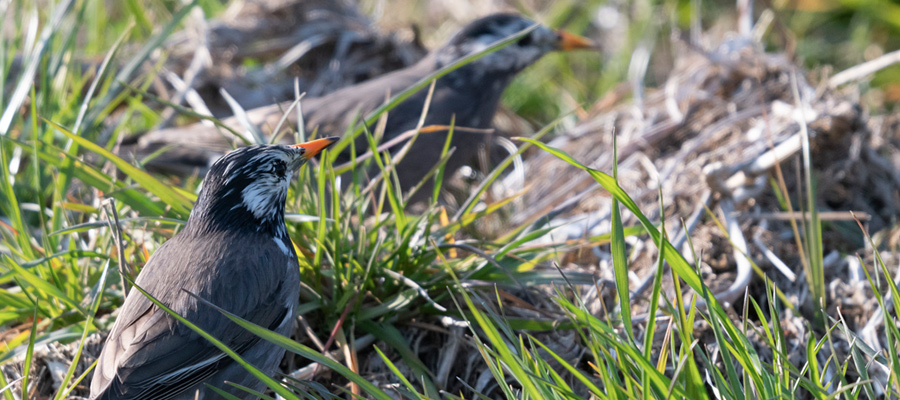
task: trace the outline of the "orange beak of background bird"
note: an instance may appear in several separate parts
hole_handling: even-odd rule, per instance
[[[595,42],[587,38],[560,30],[557,33],[560,39],[558,43],[559,49],[565,51],[581,49],[596,48]]]
[[[310,159],[326,148],[338,141],[341,138],[337,137],[328,137],[299,144],[292,145],[292,147],[300,147],[305,149],[305,153],[303,154],[303,158]]]

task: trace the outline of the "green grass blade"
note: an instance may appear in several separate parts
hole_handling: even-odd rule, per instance
[[[610,222],[611,226],[611,238],[610,247],[612,258],[615,279],[620,310],[620,314],[627,338],[636,344],[631,317],[630,296],[628,270],[628,261],[626,255],[624,229],[618,200],[613,199],[612,204],[612,209]],[[614,135],[613,144],[613,179],[617,181],[617,166],[616,140]]]
[[[511,351],[509,344],[504,339],[500,332],[492,321],[476,307],[466,289],[465,290],[460,283],[457,290],[463,297],[465,303],[477,324],[481,329],[492,345],[494,349],[498,354],[498,360],[503,363],[517,381],[522,385],[524,394],[531,398],[537,399],[542,398],[541,392],[532,380],[524,368],[523,361]]]
[[[492,170],[488,177],[482,181],[472,195],[467,198],[466,202],[461,205],[458,212],[453,216],[453,220],[456,221],[471,213],[477,203],[476,200],[480,198],[489,185],[499,178],[501,173],[512,164],[516,157],[521,156],[526,150],[530,148],[530,144],[525,144],[518,149],[515,153],[508,156]],[[567,118],[568,114],[557,118],[532,136],[532,140],[539,140],[552,131],[556,126]]]
[[[418,400],[422,400],[426,398],[419,394],[411,383],[399,370],[396,366],[381,350],[378,346],[374,346],[375,351],[376,351],[383,361],[394,374],[407,388],[414,396],[414,398]],[[438,397],[431,396],[431,398],[437,399]]]
[[[149,300],[162,310],[204,338],[247,370],[251,374],[262,381],[270,388],[277,393],[287,399],[299,400],[299,398],[278,382],[273,379],[244,360],[242,357],[220,341],[194,324],[178,314],[137,285],[131,277],[126,277],[131,285]]]
[[[64,128],[53,122],[45,119],[46,122],[81,146],[92,151],[105,158],[114,164],[124,173],[129,176],[144,188],[160,198],[164,202],[171,207],[174,212],[178,215],[185,218],[189,215],[192,204],[190,200],[157,179],[148,173],[132,165],[111,152],[85,138],[75,135]]]
[[[608,192],[638,218],[655,243],[663,243],[664,247],[660,249],[665,259],[676,274],[695,291],[701,294],[704,290],[704,286],[700,277],[678,251],[664,238],[660,238],[660,232],[640,210],[628,194],[623,191],[611,176],[602,172],[587,167],[580,163],[564,152],[528,138],[519,138],[517,139],[531,143],[576,167],[586,171]],[[731,322],[721,305],[716,299],[712,298],[707,305],[710,309],[718,314],[730,336],[736,336],[737,330]]]
[[[101,303],[103,293],[106,286],[106,282],[110,265],[110,261],[107,261],[96,286],[97,287],[95,295],[94,303],[84,324],[84,329],[74,357],[64,377],[61,382],[60,387],[54,399],[55,400],[63,399],[67,395],[68,391],[64,390],[67,384],[74,374],[75,370],[79,363],[85,342],[88,334],[91,330],[92,324]]]
[[[417,380],[423,383],[426,396],[433,399],[438,399],[440,396],[433,382],[433,376],[426,366],[412,350],[406,341],[395,327],[386,323],[380,323],[368,320],[357,321],[357,325],[364,331],[374,335],[378,339],[383,341],[392,347],[403,359],[406,366],[412,369],[417,376]],[[415,391],[411,387],[410,391]]]
[[[233,382],[226,382],[226,384],[236,388],[257,398],[263,400],[277,400],[273,398],[257,391],[235,383]],[[207,386],[211,386],[208,383]]]
[[[0,391],[3,395],[5,400],[17,400],[13,394],[11,389],[14,384],[19,382],[21,378],[13,381],[14,382],[8,382],[6,379],[5,374],[0,373],[0,387],[1,385]]]
[[[542,348],[571,374],[571,376],[579,381],[588,388],[591,393],[598,398],[605,399],[605,392],[595,385],[582,371],[577,369],[564,359],[558,355],[540,341],[533,337],[529,337],[532,341]]]
[[[194,0],[189,3],[184,5],[173,15],[171,20],[156,34],[148,40],[126,64],[119,71],[110,87],[106,90],[106,94],[97,104],[85,120],[85,126],[89,127],[105,113],[109,111],[109,104],[119,97],[120,93],[126,84],[131,80],[133,75],[137,72],[143,63],[150,57],[151,53],[164,43],[174,30],[189,13],[192,8],[198,4],[198,0]]]
[[[24,364],[22,368],[22,398],[24,399],[29,397],[28,392],[28,384],[30,376],[34,346],[36,340],[36,336],[38,316],[38,306],[35,304],[33,313],[31,330],[30,331],[28,344]]]
[[[375,398],[381,400],[393,400],[389,395],[343,365],[306,346],[294,341],[289,338],[245,320],[191,293],[188,293],[199,301],[205,304],[224,315],[232,321],[258,336],[291,352],[297,354],[324,365],[330,368],[357,384],[364,390]]]
[[[74,390],[96,367],[98,360],[95,360],[92,364],[88,366],[82,374],[77,378],[74,381],[62,394],[62,398],[68,398],[68,397],[72,390]]]
[[[161,215],[165,213],[163,207],[151,200],[147,196],[117,180],[113,179],[96,168],[80,161],[61,149],[43,142],[38,157],[47,164],[60,169],[69,168],[73,177],[79,179],[82,183],[96,188],[128,205],[142,214],[155,215]],[[0,137],[4,141],[28,149],[27,145],[4,137]],[[72,161],[71,168],[67,166],[68,161]],[[4,147],[0,143],[0,148]]]
[[[243,400],[241,399],[228,393],[223,390],[211,385],[206,384],[206,387],[211,390],[215,392],[223,398],[227,400]]]
[[[10,221],[13,228],[18,234],[14,233],[16,242],[18,249],[27,259],[34,259],[36,255],[31,245],[29,236],[22,213],[13,184],[14,179],[9,173],[9,161],[6,156],[6,150],[1,141],[0,144],[0,175],[0,200],[5,200],[0,203],[0,209]]]
[[[48,48],[57,31],[61,28],[63,22],[74,4],[73,0],[64,0],[55,7],[50,21],[44,28],[41,34],[40,40],[30,52],[27,62],[23,69],[22,76],[18,80],[16,86],[11,95],[5,108],[0,116],[0,136],[6,136],[9,132],[14,118],[18,113],[19,109],[25,100],[30,89],[34,83],[36,74],[44,54]]]
[[[87,316],[88,314],[79,304],[68,296],[59,288],[31,272],[23,268],[7,256],[0,254],[10,262],[6,263],[14,270],[17,276],[43,294],[56,299],[64,303],[68,306],[77,311],[83,315]]]

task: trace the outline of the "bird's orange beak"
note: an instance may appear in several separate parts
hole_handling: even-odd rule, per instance
[[[558,48],[564,51],[583,49],[595,48],[596,46],[595,42],[587,38],[564,31],[560,30],[557,33],[559,37]]]
[[[326,148],[338,141],[341,138],[337,137],[328,137],[299,144],[292,145],[292,147],[297,147],[304,148],[305,150],[303,157],[307,159],[310,159]]]

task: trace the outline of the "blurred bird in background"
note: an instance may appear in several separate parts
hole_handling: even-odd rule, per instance
[[[453,62],[478,52],[503,39],[529,28],[534,28],[517,41],[451,72],[437,80],[424,125],[450,125],[455,116],[455,126],[480,129],[490,128],[503,92],[517,74],[550,52],[592,48],[594,44],[589,39],[562,31],[556,31],[516,14],[493,14],[470,23],[452,37],[446,44],[431,52],[416,64],[331,93],[322,97],[303,99],[301,103],[307,133],[317,131],[319,136],[336,136],[344,134],[355,121],[385,103],[387,96],[399,93]],[[148,167],[178,173],[203,172],[210,162],[232,146],[236,138],[221,129],[198,124],[150,132],[139,137],[135,146],[139,154],[151,154],[169,145],[167,150],[148,163]],[[396,168],[401,187],[406,191],[420,182],[438,161],[446,140],[445,132],[421,134]],[[428,90],[424,88],[389,111],[382,142],[387,141],[415,128],[422,114]],[[451,172],[468,162],[491,137],[483,132],[455,131],[450,145],[457,149],[447,163],[447,169]],[[292,102],[283,102],[246,111],[246,122],[271,135],[280,134],[270,130],[277,125]],[[247,130],[237,117],[222,120],[226,125],[239,132]],[[283,130],[297,125],[297,115],[293,112],[287,114]],[[357,152],[361,154],[368,148],[363,135],[356,139]],[[349,156],[346,151],[340,161],[346,161]],[[280,135],[286,141],[293,135]],[[412,200],[424,200],[424,196],[418,196]]]

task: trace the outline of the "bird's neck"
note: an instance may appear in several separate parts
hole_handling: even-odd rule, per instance
[[[279,203],[275,205],[276,212],[268,213],[262,218],[258,217],[248,210],[238,195],[227,192],[223,193],[212,193],[208,195],[202,192],[189,217],[184,231],[194,234],[200,235],[217,232],[231,232],[242,235],[252,235],[259,234],[267,236],[282,237],[287,237],[284,219],[285,200],[281,199]]]

